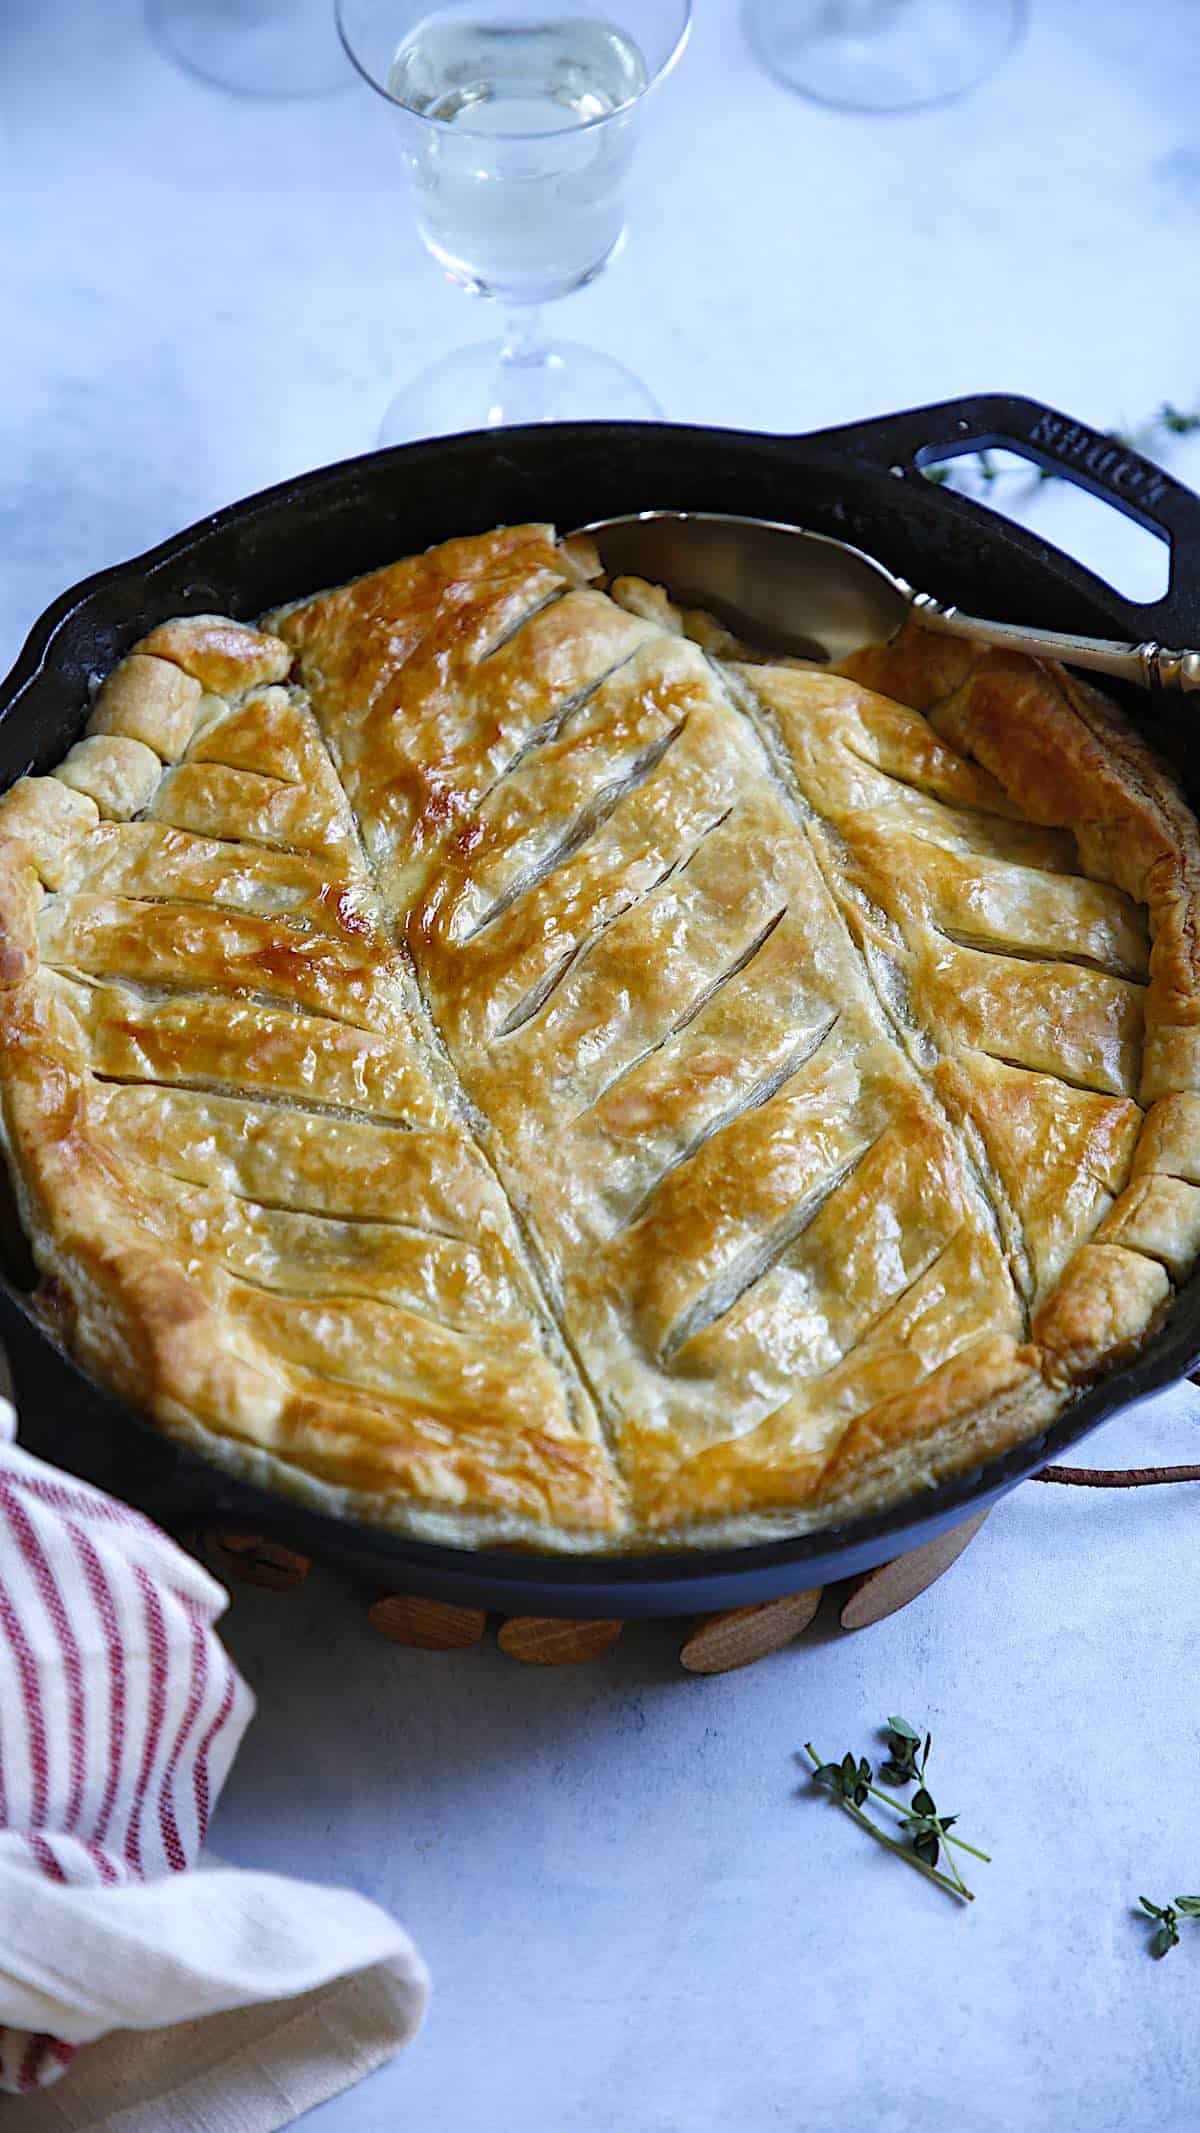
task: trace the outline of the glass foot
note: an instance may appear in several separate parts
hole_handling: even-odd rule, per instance
[[[353,83],[353,72],[339,41],[329,0],[148,0],[148,20],[157,40],[172,60],[214,85],[244,95],[281,98],[317,96],[344,89]]]
[[[751,13],[754,35],[765,63],[784,84],[820,102],[858,111],[890,112],[914,109],[955,98],[976,85],[997,66],[1025,26],[1026,0],[785,0],[755,0]]]
[[[487,428],[546,421],[662,420],[661,406],[638,378],[617,361],[579,343],[555,342],[528,354],[504,350],[494,343],[475,344],[456,351],[418,374],[390,403],[380,429],[378,443],[386,447],[429,437]]]

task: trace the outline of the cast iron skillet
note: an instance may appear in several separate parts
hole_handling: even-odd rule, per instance
[[[107,670],[155,623],[177,613],[221,611],[250,619],[269,607],[453,536],[525,519],[550,519],[563,528],[645,507],[703,508],[795,522],[864,547],[913,583],[982,616],[1134,640],[1154,636],[1174,648],[1200,645],[1200,499],[1126,449],[1031,401],[989,395],[791,439],[695,428],[625,424],[546,426],[441,439],[319,470],[227,508],[143,556],[99,574],[65,594],[41,617],[0,693],[0,782],[53,767],[80,732],[90,675]],[[625,1617],[685,1612],[752,1602],[850,1575],[924,1542],[992,1501],[1118,1410],[1179,1378],[1200,1360],[1200,1274],[1181,1291],[1166,1323],[1130,1366],[1105,1378],[1040,1438],[883,1514],[770,1545],[663,1556],[576,1559],[511,1550],[458,1551],[327,1516],[228,1477],[167,1439],[90,1379],[50,1341],[29,1308],[32,1270],[17,1248],[0,1291],[0,1337],[10,1354],[27,1447],[137,1504],[165,1525],[217,1524],[280,1535],[317,1556],[389,1586],[514,1612]],[[1009,445],[1106,498],[1170,542],[1170,588],[1161,602],[1134,606],[1046,543],[920,476],[921,466],[969,448]],[[1200,802],[1200,765],[1183,746],[1189,703],[1127,691],[1125,706],[1176,762]]]

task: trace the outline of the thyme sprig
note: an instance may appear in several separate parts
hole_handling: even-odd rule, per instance
[[[1179,410],[1170,403],[1166,402],[1160,406],[1152,420],[1152,426],[1174,435],[1188,435],[1200,430],[1200,410]]]
[[[940,1813],[924,1779],[932,1744],[931,1734],[923,1735],[905,1719],[893,1715],[882,1729],[888,1752],[877,1773],[884,1784],[902,1790],[912,1784],[917,1788],[908,1800],[873,1783],[870,1762],[847,1751],[839,1762],[823,1762],[810,1742],[804,1748],[813,1765],[812,1782],[831,1797],[881,1844],[952,1896],[967,1903],[974,1900],[953,1855],[956,1849],[990,1864],[988,1855],[951,1832],[959,1817]],[[897,1815],[899,1835],[893,1836],[865,1810],[869,1800],[877,1800]]]
[[[964,1903],[974,1902],[974,1894],[965,1882],[954,1853],[961,1852],[990,1865],[990,1856],[956,1834],[957,1814],[941,1814],[928,1787],[926,1774],[933,1739],[900,1716],[890,1716],[880,1730],[888,1752],[879,1764],[877,1784],[869,1759],[847,1750],[839,1761],[824,1761],[810,1741],[803,1750],[812,1767],[810,1780],[880,1844],[953,1898]],[[1200,1923],[1200,1894],[1176,1895],[1171,1902],[1159,1905],[1143,1894],[1138,1901],[1143,1921],[1151,1930],[1148,1952],[1159,1960],[1181,1943],[1180,1923],[1188,1920]],[[878,1802],[896,1818],[893,1832],[868,1811],[871,1802]]]
[[[1159,1906],[1143,1895],[1139,1900],[1142,1909],[1147,1915],[1148,1920],[1157,1922],[1150,1943],[1150,1953],[1156,1958],[1161,1958],[1181,1942],[1178,1928],[1179,1918],[1200,1918],[1200,1896],[1177,1895],[1171,1905]]]

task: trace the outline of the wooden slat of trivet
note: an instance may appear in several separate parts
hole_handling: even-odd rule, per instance
[[[513,1617],[504,1622],[498,1633],[498,1645],[508,1656],[526,1663],[551,1666],[576,1663],[598,1657],[614,1645],[622,1633],[624,1623],[619,1620],[582,1621],[559,1618]]]
[[[373,1627],[390,1640],[409,1647],[432,1651],[462,1650],[476,1644],[484,1635],[487,1619],[485,1611],[398,1592],[381,1597],[368,1609],[368,1619]]]
[[[311,1559],[272,1538],[255,1534],[208,1530],[203,1537],[205,1547],[225,1574],[243,1582],[269,1589],[287,1590],[303,1582],[311,1567]]]
[[[812,1622],[820,1603],[823,1588],[813,1588],[772,1601],[733,1608],[701,1619],[680,1649],[680,1662],[687,1671],[700,1674],[714,1674],[749,1665],[793,1640]]]
[[[843,1629],[855,1630],[867,1627],[904,1607],[943,1575],[959,1557],[982,1526],[989,1512],[985,1510],[926,1544],[871,1571],[856,1580],[838,1615]]]

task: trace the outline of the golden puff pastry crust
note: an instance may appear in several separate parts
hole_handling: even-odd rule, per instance
[[[910,1495],[1036,1433],[1088,1383],[1147,1339],[1200,1252],[1200,830],[1168,773],[1106,701],[1060,671],[909,629],[832,671],[767,663],[632,580],[601,590],[587,550],[529,525],[456,541],[280,611],[259,630],[215,616],[162,624],[104,681],[85,736],[52,776],[23,778],[0,802],[0,1100],[6,1149],[54,1326],[83,1362],[167,1427],[234,1469],[329,1507],[437,1539],[591,1551],[712,1545],[811,1529]]]

